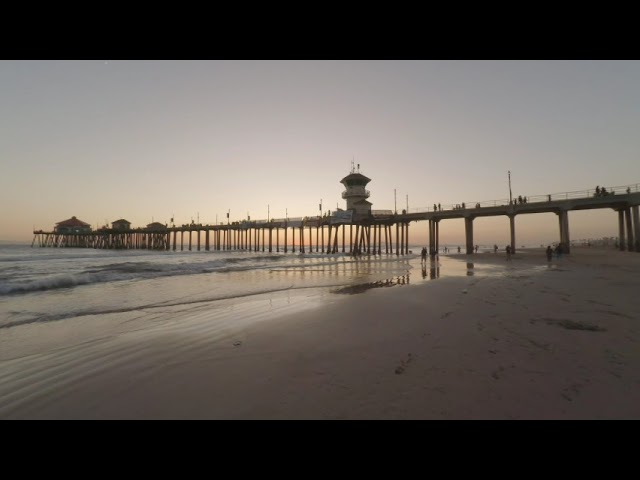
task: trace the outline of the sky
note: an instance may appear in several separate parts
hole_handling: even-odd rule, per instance
[[[90,60],[84,61],[0,61],[0,229],[0,241],[31,241],[34,229],[51,230],[55,223],[75,216],[95,227],[125,217],[135,228],[156,221],[215,223],[230,220],[316,216],[321,199],[324,211],[345,207],[340,180],[350,172],[352,160],[368,178],[373,209],[419,209],[434,205],[478,202],[509,198],[508,172],[514,196],[531,196],[640,183],[640,61],[146,61]],[[617,214],[610,209],[569,213],[571,239],[617,236]],[[516,216],[516,243],[536,245],[558,240],[558,220],[554,214]],[[474,223],[475,243],[509,243],[508,217],[477,219]],[[441,223],[441,243],[464,243],[464,221],[454,220]],[[428,222],[411,225],[411,241],[426,242]]]

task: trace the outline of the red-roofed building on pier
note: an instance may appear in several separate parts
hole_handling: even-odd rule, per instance
[[[91,225],[78,219],[74,215],[72,218],[56,223],[54,230],[55,233],[63,234],[76,233],[91,233],[92,231]]]

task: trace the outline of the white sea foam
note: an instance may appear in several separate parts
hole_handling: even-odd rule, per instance
[[[262,252],[182,252],[118,251],[83,249],[59,249],[1,246],[0,251],[0,328],[4,328],[106,314],[130,312],[202,304],[229,299],[241,299],[250,296],[273,292],[311,288],[331,288],[344,285],[382,280],[407,273],[411,269],[409,258],[392,255],[352,257],[347,254]]]

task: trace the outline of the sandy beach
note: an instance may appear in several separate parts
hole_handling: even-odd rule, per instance
[[[422,280],[419,258],[408,284],[366,289],[354,294],[333,294],[322,301],[303,292],[293,298],[284,291],[266,298],[247,298],[247,308],[236,313],[249,319],[221,329],[210,328],[212,312],[204,304],[198,314],[184,319],[178,309],[164,311],[156,329],[105,338],[81,335],[96,326],[74,325],[78,338],[71,346],[68,337],[57,339],[54,326],[33,326],[11,335],[33,335],[33,350],[16,358],[6,349],[0,360],[0,419],[534,419],[640,419],[640,254],[575,247],[571,255],[548,264],[542,249],[519,252],[509,263],[502,254],[484,253],[451,257],[467,268],[467,275]],[[135,316],[104,317],[104,321],[136,322]],[[49,328],[49,338],[36,340],[37,328]],[[263,301],[272,307],[265,313]]]

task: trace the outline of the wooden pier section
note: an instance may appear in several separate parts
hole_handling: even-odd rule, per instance
[[[67,247],[105,249],[144,249],[161,251],[194,250],[313,253],[386,254],[404,255],[409,253],[409,226],[411,222],[428,222],[429,253],[434,256],[439,250],[439,223],[445,220],[461,218],[465,221],[466,254],[474,254],[473,222],[477,217],[506,216],[510,219],[510,235],[512,252],[516,252],[516,237],[515,220],[518,215],[552,212],[558,216],[559,240],[564,246],[566,253],[570,253],[570,237],[568,212],[576,210],[597,209],[611,209],[618,213],[620,250],[640,252],[640,184],[613,188],[605,195],[596,194],[593,190],[527,197],[524,202],[501,200],[474,203],[472,208],[466,205],[437,206],[413,212],[372,211],[370,215],[348,221],[332,216],[243,221],[217,225],[194,224],[150,229],[103,229],[82,233],[64,233],[35,231],[32,246],[63,248]]]

